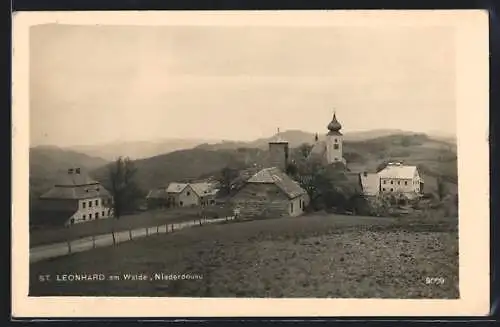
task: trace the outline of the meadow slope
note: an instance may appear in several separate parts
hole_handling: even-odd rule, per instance
[[[317,214],[309,216],[241,222],[199,227],[122,244],[116,247],[104,248],[33,264],[30,268],[30,295],[147,296],[242,297],[325,297],[348,298],[458,298],[458,247],[457,220],[442,218],[423,220],[326,215]],[[194,280],[98,281],[63,282],[38,282],[39,274],[65,274],[69,273],[101,273],[107,275],[144,274],[152,279],[154,273],[202,275],[203,279]],[[444,285],[430,285],[426,283],[426,277],[444,277]]]

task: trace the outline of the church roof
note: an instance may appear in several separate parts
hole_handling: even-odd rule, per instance
[[[275,184],[279,188],[291,199],[295,198],[300,195],[307,193],[299,184],[279,169],[275,167],[270,168],[266,168],[261,170],[250,178],[247,182],[249,183],[270,184]]]
[[[336,114],[334,113],[332,120],[328,125],[327,127],[330,132],[329,133],[330,135],[334,134],[339,135],[343,135],[339,132],[342,127],[341,125],[338,121],[336,117]]]

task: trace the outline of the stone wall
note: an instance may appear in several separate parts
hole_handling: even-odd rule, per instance
[[[286,195],[274,184],[259,184],[249,183],[242,188],[231,200],[233,206],[240,209],[239,217],[243,219],[248,218],[272,218],[284,216],[289,216],[289,211],[290,201]]]

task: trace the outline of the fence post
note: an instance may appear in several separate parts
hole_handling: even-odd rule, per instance
[[[134,239],[132,237],[132,233],[130,228],[129,230],[129,234],[130,240]]]
[[[71,242],[69,239],[67,243],[68,245],[68,253],[71,254],[72,252],[71,246]]]
[[[156,231],[158,235],[159,233],[159,225],[157,225],[157,231]]]
[[[95,239],[95,235],[92,235],[93,246],[94,250],[96,248]]]
[[[199,225],[202,226],[202,220],[200,218],[199,223]]]
[[[145,230],[146,228],[146,236],[149,236],[149,233],[148,229],[150,228],[146,227]]]
[[[111,234],[112,234],[113,241],[113,245],[116,245],[116,241],[114,233],[114,232],[113,230]]]

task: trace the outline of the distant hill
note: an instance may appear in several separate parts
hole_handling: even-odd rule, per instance
[[[354,141],[361,142],[383,137],[393,136],[393,135],[398,137],[405,136],[420,135],[414,132],[411,132],[394,129],[379,129],[375,130],[344,133],[344,142]],[[273,136],[266,138],[262,138],[249,142],[225,141],[220,143],[210,144],[202,144],[196,147],[208,150],[234,149],[242,147],[267,149],[269,141],[273,140]],[[290,147],[297,147],[305,143],[314,144],[316,134],[299,130],[288,130],[280,133],[281,137],[289,142]],[[451,138],[447,139],[441,136],[435,138],[432,136],[428,136],[429,139],[435,139],[438,141],[453,143],[455,141]],[[318,140],[324,140],[325,136],[324,134],[318,134]]]
[[[193,149],[175,151],[170,153],[149,158],[134,161],[137,172],[136,178],[139,185],[143,190],[147,190],[161,186],[165,186],[174,181],[192,181],[203,177],[207,177],[217,173],[226,166],[239,169],[257,164],[261,165],[267,161],[268,151],[256,149],[222,150],[206,150],[197,148]],[[92,172],[92,176],[106,185],[109,179],[107,167],[101,167]]]
[[[67,149],[87,154],[87,155],[100,157],[110,161],[122,156],[127,156],[133,159],[142,159],[168,153],[179,150],[192,148],[200,144],[211,141],[200,139],[163,139],[165,140],[151,141],[141,141],[119,142],[96,145],[83,145],[70,147]]]
[[[55,180],[59,174],[64,173],[71,167],[80,167],[82,170],[91,171],[108,163],[105,159],[91,156],[73,151],[51,146],[40,146],[29,149],[29,161],[30,193],[35,196],[38,196],[53,186]]]
[[[242,148],[254,148],[267,149],[268,143],[272,138],[270,137],[257,139],[253,141],[247,142],[235,140],[220,140],[192,139],[167,139],[154,141],[119,142],[97,145],[82,145],[69,147],[68,150],[84,153],[90,156],[103,158],[110,161],[115,159],[120,156],[127,156],[133,159],[142,159],[170,153],[175,151],[196,148],[207,150],[226,150]],[[344,134],[345,141],[363,141],[393,135],[411,135],[416,133],[394,129],[376,129],[376,130],[353,132],[348,132]],[[291,147],[296,147],[304,143],[313,143],[315,138],[315,133],[307,132],[299,130],[288,130],[280,133],[289,143]],[[430,135],[431,138],[448,142],[455,143],[455,140],[451,137],[447,137],[439,134],[435,137]],[[324,133],[319,135],[319,140],[324,139]]]
[[[456,184],[457,172],[456,143],[423,134],[404,132],[398,134],[396,130],[381,130],[367,132],[345,133],[344,155],[347,160],[349,170],[357,172],[374,170],[386,160],[398,160],[411,164],[419,165],[422,170],[430,176],[443,176],[446,180]],[[135,164],[138,169],[137,178],[139,185],[144,191],[168,184],[173,181],[185,181],[214,176],[220,173],[221,169],[227,166],[237,168],[260,166],[266,163],[268,156],[267,148],[270,138],[264,138],[249,142],[241,142],[225,141],[214,144],[201,144],[193,148],[178,150],[146,158],[135,160]],[[65,171],[69,166],[77,165],[90,171],[92,177],[106,184],[108,177],[107,160],[73,151],[52,147],[37,147],[30,150],[30,184],[36,195],[45,188],[52,185],[57,171]],[[292,148],[314,141],[314,133],[293,130],[281,133],[289,141]],[[128,151],[122,155],[131,155]]]
[[[185,181],[218,175],[223,167],[227,166],[241,169],[265,164],[268,157],[266,138],[252,143],[230,143],[226,142],[214,145],[202,145],[192,149],[178,151],[135,161],[138,172],[137,179],[141,188],[146,190],[165,185],[173,181]],[[344,146],[344,152],[350,171],[359,172],[375,169],[386,160],[399,160],[411,164],[419,165],[424,172],[430,176],[442,175],[448,180],[456,183],[457,177],[457,168],[456,149],[453,144],[433,139],[424,134],[405,134],[384,136],[362,141],[345,141]],[[94,171],[94,177],[99,180],[107,180],[107,172],[105,168],[101,168]],[[262,144],[260,148],[242,147],[242,145],[257,145]],[[292,145],[302,144],[298,138]]]

